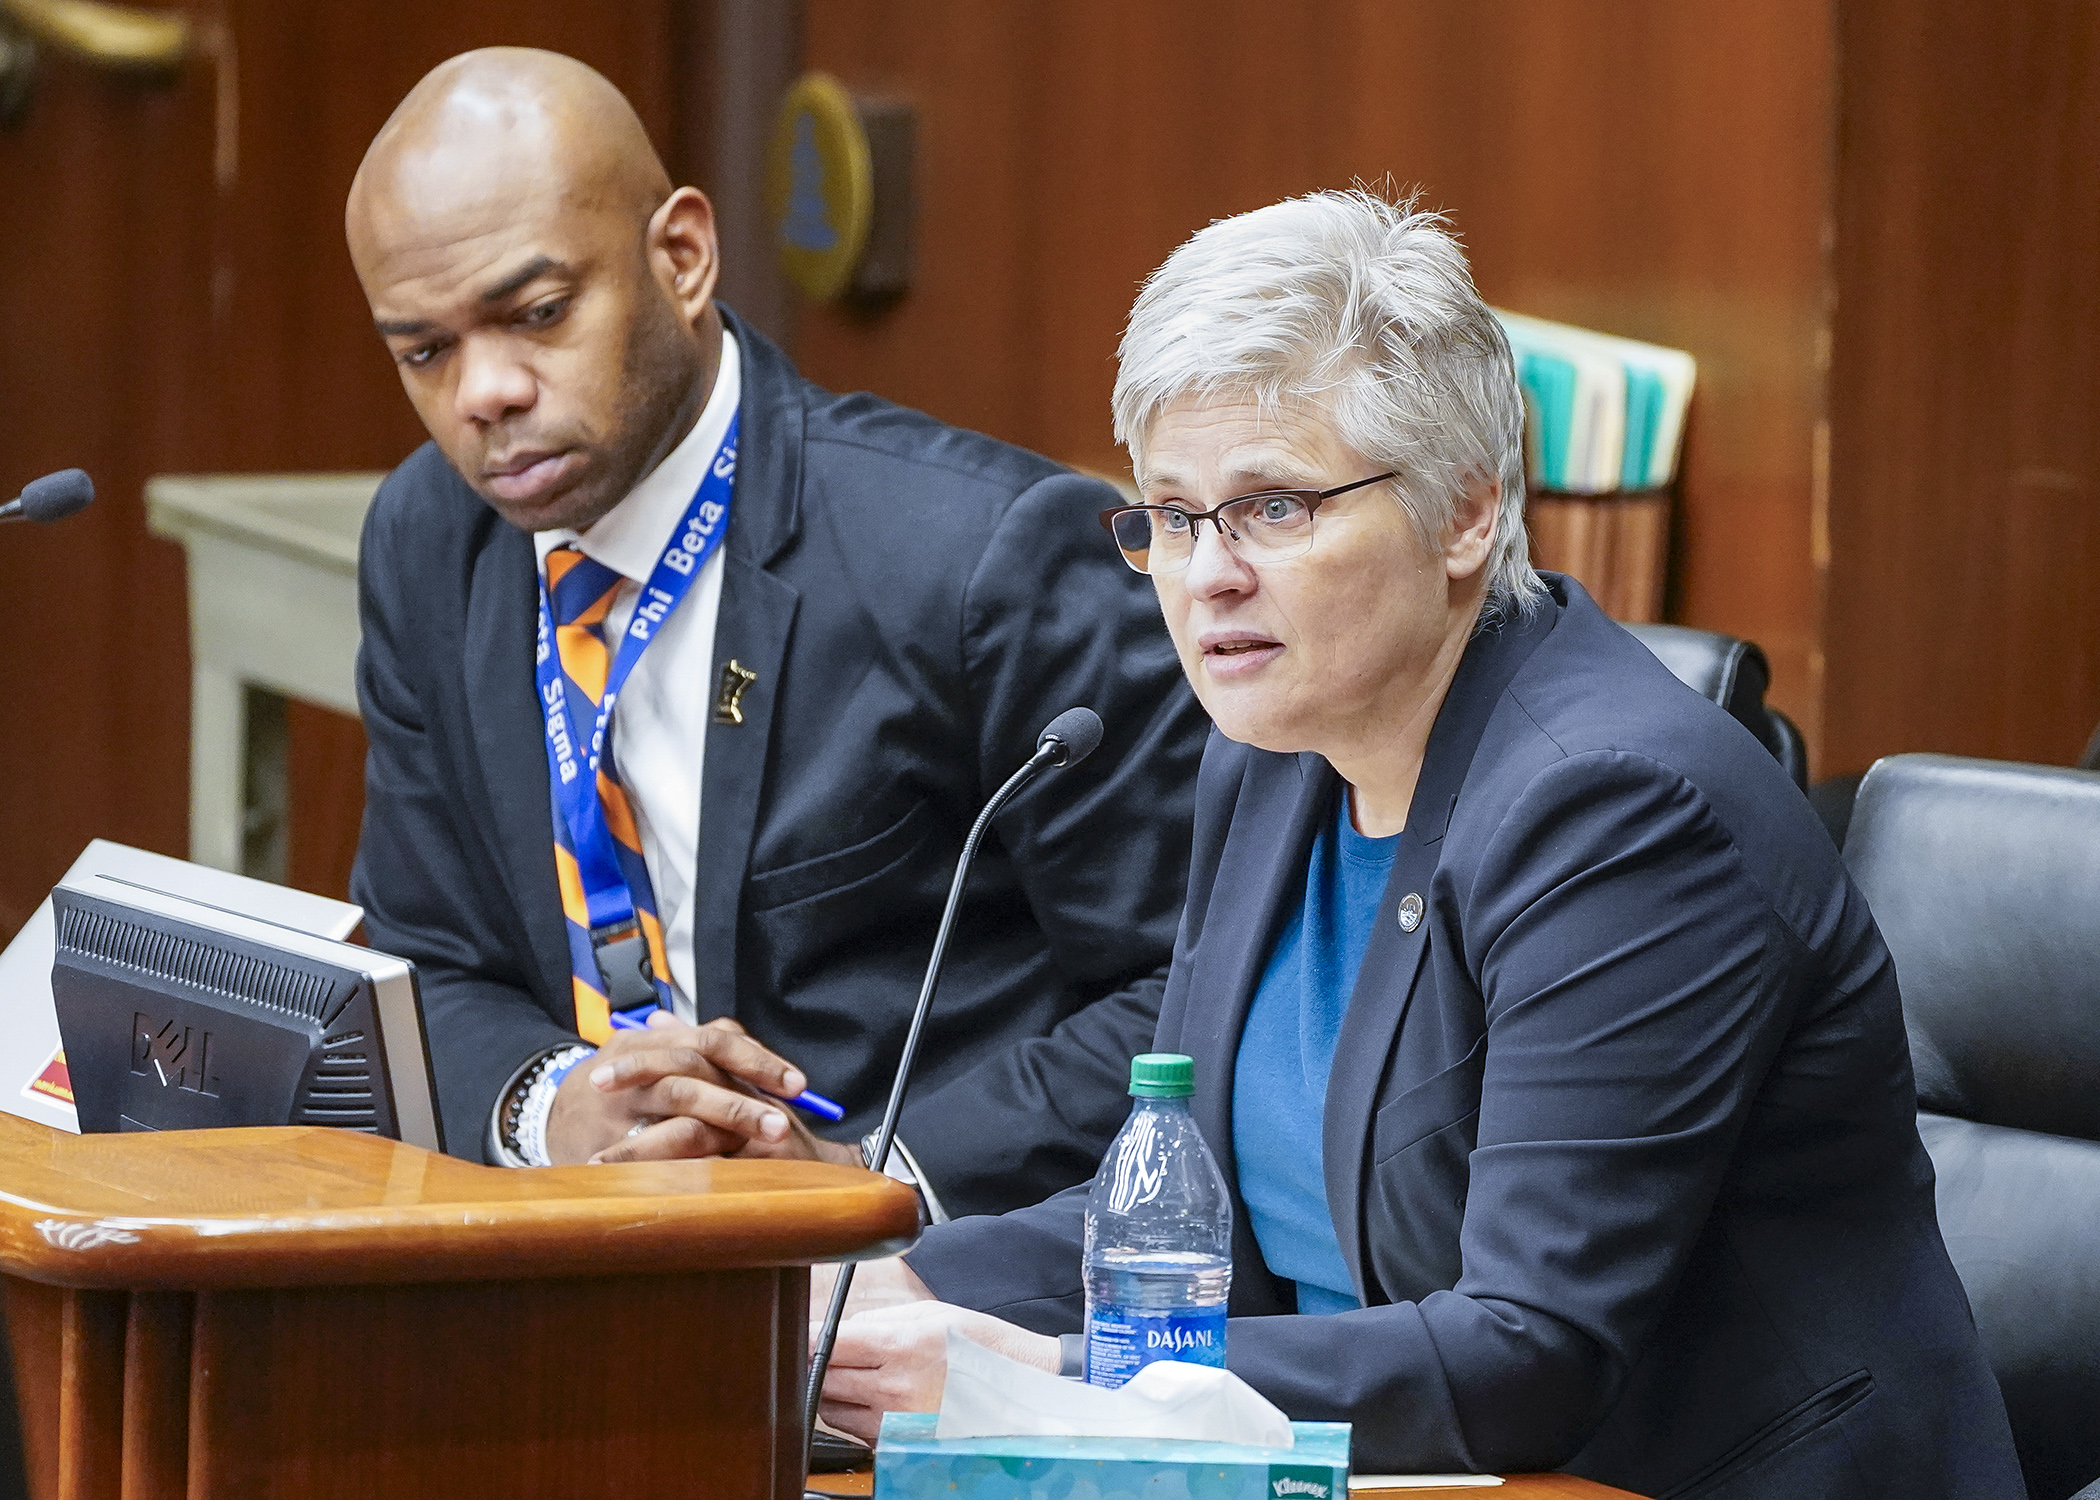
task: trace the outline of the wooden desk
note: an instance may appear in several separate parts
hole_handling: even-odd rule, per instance
[[[363,519],[383,475],[379,473],[157,476],[145,487],[149,526],[153,534],[181,542],[187,552],[192,669],[191,858],[199,863],[282,881],[283,735],[250,723],[250,688],[358,714],[353,670],[359,639],[356,593],[358,544]],[[246,856],[251,808],[278,828],[252,864]]]
[[[503,1495],[506,1499],[709,1495],[786,1498],[800,1493],[799,1396],[806,1346],[808,1263],[895,1250],[917,1232],[916,1195],[884,1177],[825,1164],[718,1161],[501,1172],[351,1132],[296,1128],[76,1137],[0,1114],[0,1270],[32,1482],[38,1500],[370,1500],[374,1497]]]
[[[1477,1496],[1481,1500],[1641,1500],[1630,1492],[1557,1473],[1505,1476],[1505,1483],[1497,1487],[1470,1487],[1387,1489],[1380,1490],[1352,1489],[1349,1495],[1370,1500],[1408,1500],[1415,1496]],[[808,1488],[828,1494],[849,1497],[859,1497],[872,1495],[872,1474],[865,1472],[855,1474],[810,1476]]]

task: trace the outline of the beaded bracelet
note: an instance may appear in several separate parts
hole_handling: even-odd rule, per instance
[[[546,1126],[556,1091],[567,1074],[596,1050],[588,1046],[574,1044],[551,1050],[520,1081],[512,1091],[502,1142],[528,1166],[550,1166],[545,1137]]]

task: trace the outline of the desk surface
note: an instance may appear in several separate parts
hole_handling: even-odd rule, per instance
[[[196,1288],[380,1284],[701,1271],[794,1264],[885,1252],[907,1243],[917,1232],[917,1197],[908,1187],[876,1174],[818,1163],[719,1160],[512,1170],[485,1167],[354,1132],[306,1127],[77,1136],[0,1114],[0,1272],[53,1285],[83,1288]]]
[[[1493,1487],[1414,1488],[1378,1490],[1352,1489],[1349,1495],[1369,1500],[1405,1500],[1414,1496],[1478,1496],[1482,1500],[1641,1500],[1630,1492],[1557,1473],[1506,1476],[1504,1485]],[[810,1476],[809,1486],[813,1491],[845,1497],[859,1497],[872,1495],[872,1473],[861,1473]]]
[[[211,536],[354,577],[363,520],[384,474],[380,472],[206,475],[163,475],[149,479],[146,490],[149,525],[154,534],[186,543],[194,536]]]

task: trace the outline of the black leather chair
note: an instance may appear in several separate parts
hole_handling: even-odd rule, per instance
[[[1853,806],[1862,777],[1859,773],[1827,779],[1808,789],[1810,799],[1840,848],[1844,847]],[[2082,770],[2100,770],[2100,727],[2096,727],[2076,765]],[[2100,1489],[2090,1497],[2082,1496],[2078,1500],[2100,1500]]]
[[[1877,761],[1860,787],[1844,855],[1896,959],[1918,1088],[1921,1132],[1935,1164],[1940,1225],[2002,1386],[2032,1500],[2062,1500],[2085,1485],[2100,1498],[2100,1188],[2100,773],[1929,755],[1901,755]]]
[[[1652,651],[1680,680],[1730,712],[1771,751],[1798,786],[1806,790],[1808,771],[1805,743],[1797,727],[1781,711],[1764,703],[1771,676],[1767,657],[1755,643],[1715,632],[1664,624],[1628,624],[1624,627]]]

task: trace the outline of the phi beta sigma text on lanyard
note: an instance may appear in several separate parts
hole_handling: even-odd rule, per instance
[[[620,867],[596,783],[613,712],[626,679],[727,533],[733,494],[739,417],[733,416],[721,445],[645,585],[610,662],[598,710],[585,735],[572,720],[555,642],[555,626],[544,573],[540,578],[536,676],[546,729],[552,802],[568,831],[586,901],[593,950],[605,941],[606,934],[632,928],[637,916],[634,901]]]

